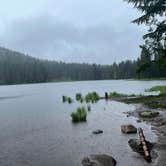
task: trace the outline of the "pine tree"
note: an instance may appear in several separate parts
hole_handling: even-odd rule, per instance
[[[159,57],[155,59],[157,63],[165,67],[166,69],[166,0],[124,0],[128,2],[128,3],[132,3],[134,6],[134,8],[136,8],[144,14],[131,22],[136,23],[139,25],[144,23],[149,26],[149,30],[148,33],[143,36],[146,42],[149,41],[153,44],[150,49],[155,55],[152,56],[157,56]]]

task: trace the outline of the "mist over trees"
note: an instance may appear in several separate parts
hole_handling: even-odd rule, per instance
[[[151,64],[150,68],[146,69],[147,70],[140,71],[139,65],[147,67],[146,66],[150,60],[148,56],[147,57],[148,51],[145,46],[142,52],[140,58],[136,61],[131,61],[129,60],[120,62],[119,64],[115,63],[111,65],[105,65],[89,64],[85,63],[81,64],[77,63],[68,63],[60,62],[45,60],[41,60],[21,53],[4,48],[0,47],[0,84],[13,84],[30,83],[34,83],[54,81],[78,80],[98,80],[121,79],[127,79],[139,77],[140,78],[164,77],[166,77],[166,73],[164,69],[162,72],[159,68],[156,68],[155,64]]]
[[[118,64],[114,63],[113,65],[104,65],[90,64],[82,63],[84,64],[58,62],[54,61],[42,60],[25,55],[24,54],[0,47],[0,84],[11,84],[28,83],[32,83],[45,82],[57,80],[92,80],[115,79],[125,79],[132,78],[136,76],[136,61],[128,61],[122,62]]]

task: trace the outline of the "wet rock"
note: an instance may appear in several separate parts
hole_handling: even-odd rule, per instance
[[[99,129],[92,132],[94,134],[102,134],[103,132],[104,131]]]
[[[143,155],[144,153],[143,148],[141,144],[140,140],[136,139],[130,139],[128,142],[129,145],[133,151],[139,153]],[[147,141],[146,142],[147,146],[150,151],[152,150],[153,146],[153,144],[151,142]]]
[[[126,134],[137,133],[137,128],[131,124],[125,124],[127,125],[122,125],[121,127],[121,131]]]
[[[141,120],[139,119],[138,118],[137,123],[141,123]]]
[[[87,157],[83,158],[82,163],[82,165],[80,166],[116,166],[116,161],[113,157],[103,154],[99,154],[101,155],[91,155]]]

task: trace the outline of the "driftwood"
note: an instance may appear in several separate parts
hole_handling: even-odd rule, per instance
[[[138,132],[140,140],[141,145],[142,145],[144,157],[147,162],[151,162],[150,148],[148,147],[147,142],[144,135],[142,128],[138,128]]]

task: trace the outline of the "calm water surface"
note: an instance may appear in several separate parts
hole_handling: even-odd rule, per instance
[[[132,117],[128,118],[122,112],[135,110],[135,106],[113,101],[107,102],[103,100],[91,105],[92,109],[88,114],[87,121],[88,122],[75,125],[71,123],[70,115],[72,111],[75,111],[78,106],[87,104],[80,104],[76,102],[72,104],[63,104],[61,100],[62,95],[66,95],[74,97],[76,92],[80,92],[84,94],[91,91],[97,91],[102,97],[105,91],[115,91],[123,93],[144,93],[144,89],[157,85],[161,85],[166,84],[166,81],[130,81],[120,80],[116,81],[91,81],[60,83],[34,84],[24,85],[0,86],[0,166],[75,166],[79,165],[82,158],[90,154],[97,154],[104,153],[113,156],[117,161],[119,166],[140,166],[147,165],[144,160],[130,149],[127,143],[130,138],[136,138],[138,135],[123,135],[120,130],[120,125],[126,123],[133,123],[138,127],[142,127],[145,131],[146,136],[149,140],[153,141],[157,140],[155,134],[151,132],[150,126],[144,123],[136,123],[136,118]],[[101,129],[105,132],[101,135],[93,135],[92,131],[96,129]]]

